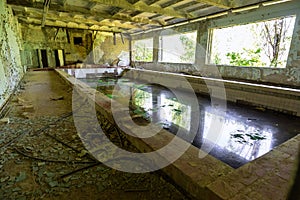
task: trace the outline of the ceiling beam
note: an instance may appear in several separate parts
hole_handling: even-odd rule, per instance
[[[105,26],[98,28],[93,28],[93,26],[88,26],[82,27],[82,25],[78,24],[76,25],[75,23],[63,25],[59,25],[55,22],[48,21],[45,23],[45,27],[65,28],[68,29],[77,29],[88,30],[106,32],[112,32],[119,33],[124,32],[123,30],[116,28],[106,28]],[[25,17],[24,17],[17,18],[21,24],[29,24],[33,25],[40,26],[41,22],[41,19],[29,19]]]
[[[44,4],[43,13],[41,26],[44,27],[46,20],[49,8],[51,1],[52,0],[44,0]]]
[[[97,3],[102,4],[109,6],[118,7],[124,9],[131,10],[135,10],[145,12],[155,13],[163,15],[176,17],[179,18],[191,18],[190,14],[178,11],[176,11],[172,8],[161,8],[160,6],[156,5],[157,6],[147,5],[145,2],[141,1],[136,2],[138,3],[132,4],[125,0],[90,0]]]
[[[160,22],[154,20],[146,19],[148,18],[136,17],[131,17],[127,15],[112,15],[104,13],[92,12],[89,10],[83,11],[75,11],[71,9],[73,8],[65,8],[61,7],[57,9],[51,7],[50,6],[49,11],[58,11],[61,13],[63,13],[75,15],[83,15],[86,17],[93,17],[97,19],[99,21],[101,17],[102,21],[104,19],[118,20],[124,22],[122,23],[130,22],[135,23],[138,25],[148,24],[156,26],[161,26]],[[35,7],[25,7],[17,5],[10,4],[13,10],[22,11],[23,11],[26,9],[37,9],[39,10],[44,8],[39,6]]]
[[[94,25],[111,27],[115,27],[125,29],[145,29],[141,26],[139,26],[126,23],[121,23],[117,21],[113,22],[105,21],[98,21],[90,19],[83,20],[82,18],[75,18],[71,16],[65,16],[64,14],[63,18],[59,13],[49,12],[46,20],[59,21],[66,23],[71,22],[79,24],[85,24],[88,26]],[[25,13],[16,13],[16,16],[19,18],[25,17],[28,19],[40,19],[40,17],[36,15],[32,15],[29,13],[23,14]]]
[[[207,4],[218,7],[228,9],[233,8],[230,6],[232,6],[229,0],[196,0],[196,2]]]

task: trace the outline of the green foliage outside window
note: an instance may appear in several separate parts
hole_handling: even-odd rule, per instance
[[[185,35],[181,35],[180,38],[179,38],[185,51],[183,55],[180,56],[180,60],[183,62],[185,62],[189,63],[194,62],[195,53],[196,49],[195,46],[195,42],[186,36]]]
[[[231,65],[238,66],[264,66],[267,64],[260,61],[260,56],[261,50],[259,47],[257,50],[247,49],[244,48],[242,53],[236,52],[227,53],[226,55]]]
[[[153,50],[152,45],[147,44],[146,39],[145,41],[141,40],[142,41],[136,41],[134,44],[134,53],[133,51],[134,60],[137,61],[152,62],[153,60]]]

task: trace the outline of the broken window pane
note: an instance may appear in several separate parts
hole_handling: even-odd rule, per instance
[[[83,42],[82,37],[74,37],[74,45],[81,45]]]
[[[242,25],[237,25],[224,28],[216,28],[211,30],[211,50],[209,60],[209,64],[215,64],[237,66],[268,67],[273,67],[282,68],[286,67],[286,64],[293,33],[295,21],[295,16],[289,16],[275,19]]]

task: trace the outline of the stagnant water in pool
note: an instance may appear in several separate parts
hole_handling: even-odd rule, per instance
[[[199,148],[213,145],[213,147],[208,153],[213,156],[234,168],[237,168],[261,156],[280,144],[300,133],[299,117],[296,117],[265,110],[260,108],[255,108],[228,103],[226,112],[220,115],[218,112],[214,112],[208,97],[197,95],[200,109],[200,117],[199,128],[196,136],[192,142],[193,145]],[[188,133],[191,128],[192,107],[184,102],[180,102],[171,91],[161,86],[144,84],[140,82],[134,83],[127,79],[120,79],[119,84],[130,88],[130,101],[133,117],[140,117],[152,122],[175,134],[180,126]],[[83,79],[79,79],[101,92],[110,98],[117,98],[118,93],[114,97],[112,92],[117,81],[117,78],[102,77],[104,78]],[[214,124],[217,119],[222,123],[222,128],[218,130],[220,134],[217,140],[211,139],[208,134],[209,130]]]

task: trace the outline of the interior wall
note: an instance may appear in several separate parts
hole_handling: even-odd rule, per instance
[[[91,48],[91,35],[90,31],[85,30],[69,29],[68,30],[61,28],[45,27],[29,25],[22,24],[22,34],[24,42],[24,51],[31,52],[32,57],[31,63],[32,63],[29,67],[33,68],[40,67],[39,57],[37,51],[46,50],[47,52],[48,63],[49,67],[56,67],[55,50],[64,50],[64,55],[66,64],[72,64],[78,62],[83,62]],[[82,43],[78,44],[74,44],[74,37],[78,37],[82,38]]]
[[[139,62],[135,63],[137,67],[159,71],[178,72],[182,72],[199,76],[210,77],[219,77],[215,72],[213,65],[207,64],[206,59],[209,37],[209,29],[216,27],[223,27],[270,19],[282,16],[296,15],[296,21],[286,68],[251,67],[244,67],[220,65],[216,66],[219,72],[224,79],[234,79],[258,82],[265,82],[269,83],[287,85],[299,87],[300,85],[300,4],[296,1],[288,2],[243,12],[241,13],[231,13],[222,17],[209,19],[179,27],[173,28],[174,32],[186,32],[196,30],[198,31],[196,58],[196,64],[182,64],[160,63],[156,59],[151,63],[147,63]],[[157,38],[163,33],[158,31],[134,36],[133,39],[139,39],[152,37]],[[154,50],[154,52],[158,52],[158,50]],[[157,56],[153,55],[155,59]]]
[[[108,34],[103,41],[100,40],[101,36],[98,38],[100,39],[99,42],[95,43],[95,48],[98,49],[96,48],[100,49],[101,53],[102,54],[98,56],[98,63],[101,64],[109,64],[111,65],[115,60],[119,58],[121,54],[125,54],[128,55],[128,63],[129,61],[129,42],[128,38],[124,37],[123,36],[123,41],[120,34],[116,34],[115,39],[113,35],[114,34]]]
[[[100,32],[86,30],[74,29],[51,28],[49,27],[41,28],[40,26],[22,25],[22,33],[24,40],[24,48],[26,52],[31,52],[31,68],[40,67],[38,55],[36,54],[36,50],[46,49],[48,57],[49,65],[51,67],[55,67],[56,63],[54,50],[64,50],[65,64],[68,65],[76,63],[97,64],[111,64],[116,58],[117,60],[119,54],[123,51],[129,52],[129,43],[127,39],[123,37],[124,45],[119,34],[116,35],[116,41],[114,45],[114,38],[112,33]],[[82,44],[74,44],[74,38],[82,38]]]
[[[21,61],[21,57],[20,53],[21,47],[21,41],[19,25],[16,18],[13,16],[12,11],[9,7],[7,7],[4,1],[1,1],[0,6],[0,108],[1,108],[23,76],[26,69],[23,68]]]

